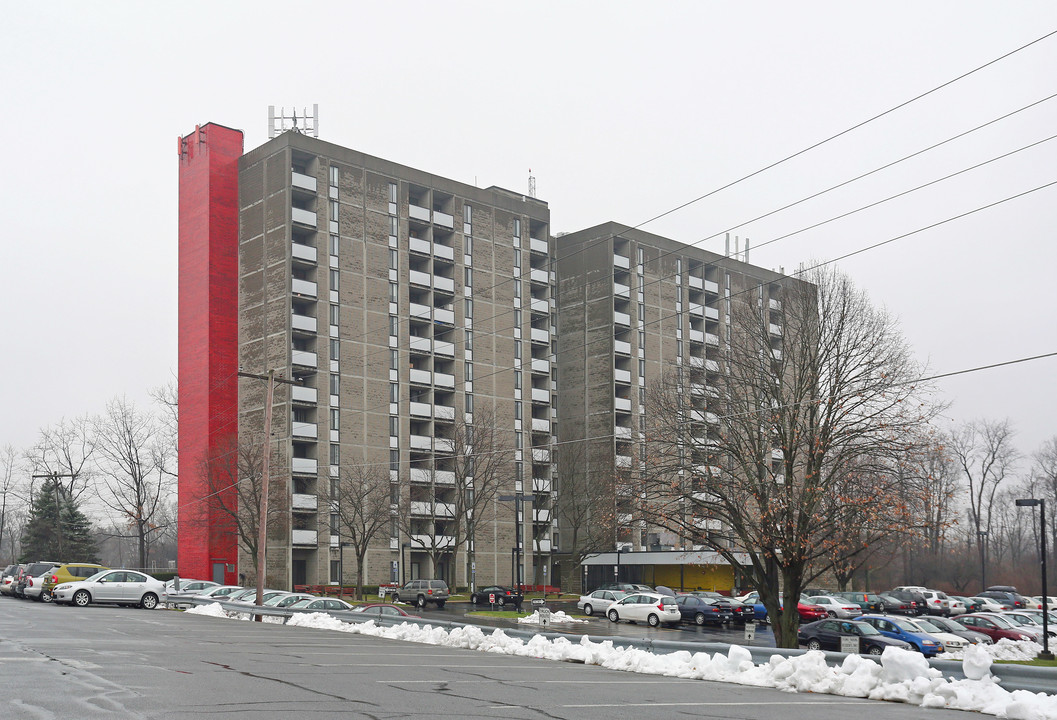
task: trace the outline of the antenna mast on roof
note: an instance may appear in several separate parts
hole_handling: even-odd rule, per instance
[[[529,197],[536,198],[536,180],[532,173],[531,169],[529,169],[528,184],[528,193]]]
[[[273,138],[282,133],[288,131],[306,134],[318,138],[318,104],[314,104],[312,113],[308,115],[307,108],[303,108],[300,116],[301,126],[298,126],[299,117],[294,107],[290,114],[286,114],[285,107],[281,107],[277,116],[274,106],[269,105],[269,139]]]

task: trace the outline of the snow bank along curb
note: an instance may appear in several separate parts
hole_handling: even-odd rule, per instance
[[[691,679],[701,679],[780,689],[789,692],[809,692],[901,702],[927,707],[967,710],[1021,720],[1057,720],[1057,696],[1002,688],[992,673],[991,656],[977,645],[967,649],[960,668],[964,679],[946,678],[919,653],[888,647],[878,662],[860,655],[844,655],[836,667],[827,664],[827,652],[808,651],[782,656],[772,649],[766,662],[755,664],[751,650],[735,645],[711,655],[697,644],[695,653],[684,649],[662,655],[634,647],[618,646],[612,638],[598,643],[583,635],[577,643],[564,636],[549,638],[534,632],[526,642],[498,628],[489,633],[476,626],[436,627],[432,624],[379,624],[373,619],[346,622],[329,613],[295,614],[286,624],[509,655],[585,663],[618,670]],[[193,608],[190,613],[228,617],[219,603]]]

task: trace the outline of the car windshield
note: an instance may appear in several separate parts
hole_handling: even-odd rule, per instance
[[[916,623],[908,620],[891,618],[888,620],[902,630],[906,632],[918,633],[923,631]]]
[[[918,619],[915,622],[916,625],[926,632],[943,632],[943,629],[939,627],[931,621]]]
[[[993,616],[988,616],[989,620],[999,627],[1005,629],[1012,629],[1014,626],[1009,620],[1004,617],[991,615]]]
[[[312,602],[314,602],[314,600],[310,598],[306,598],[295,603],[290,607],[297,608],[304,608],[308,606]]]
[[[852,627],[861,635],[865,636],[878,635],[881,633],[873,626],[864,622],[852,623]]]

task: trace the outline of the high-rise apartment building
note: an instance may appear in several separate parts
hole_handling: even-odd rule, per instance
[[[446,576],[459,585],[518,582],[545,584],[578,573],[567,555],[571,528],[561,527],[560,502],[576,489],[562,484],[559,451],[588,446],[588,454],[563,456],[600,477],[620,472],[630,481],[644,468],[645,391],[673,366],[688,372],[690,420],[705,443],[723,406],[721,350],[730,335],[730,294],[757,287],[762,301],[780,308],[782,275],[614,222],[552,238],[547,203],[497,187],[477,188],[293,132],[285,132],[243,155],[241,133],[209,123],[180,141],[180,572],[229,582],[253,574],[257,498],[251,480],[260,473],[267,384],[258,377],[272,370],[280,377],[271,406],[268,583],[278,586],[351,582],[356,568],[342,531],[343,490],[382,476],[388,490],[386,521],[367,552],[363,569],[367,585]],[[614,498],[619,528],[610,547],[693,549],[718,529],[701,517],[698,537],[675,536],[652,523],[633,493]],[[718,472],[708,460],[690,455],[687,472]],[[484,504],[471,501],[487,487],[497,488]]]

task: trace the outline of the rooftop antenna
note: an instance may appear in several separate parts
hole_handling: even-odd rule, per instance
[[[312,114],[308,113],[307,108],[303,108],[300,116],[301,126],[298,126],[299,115],[294,107],[288,115],[284,107],[280,107],[278,116],[275,111],[275,106],[269,105],[269,140],[284,132],[290,131],[305,134],[309,134],[313,137],[318,138],[318,104],[314,104]]]
[[[536,180],[532,173],[531,168],[529,169],[528,184],[528,193],[529,197],[536,198]]]

